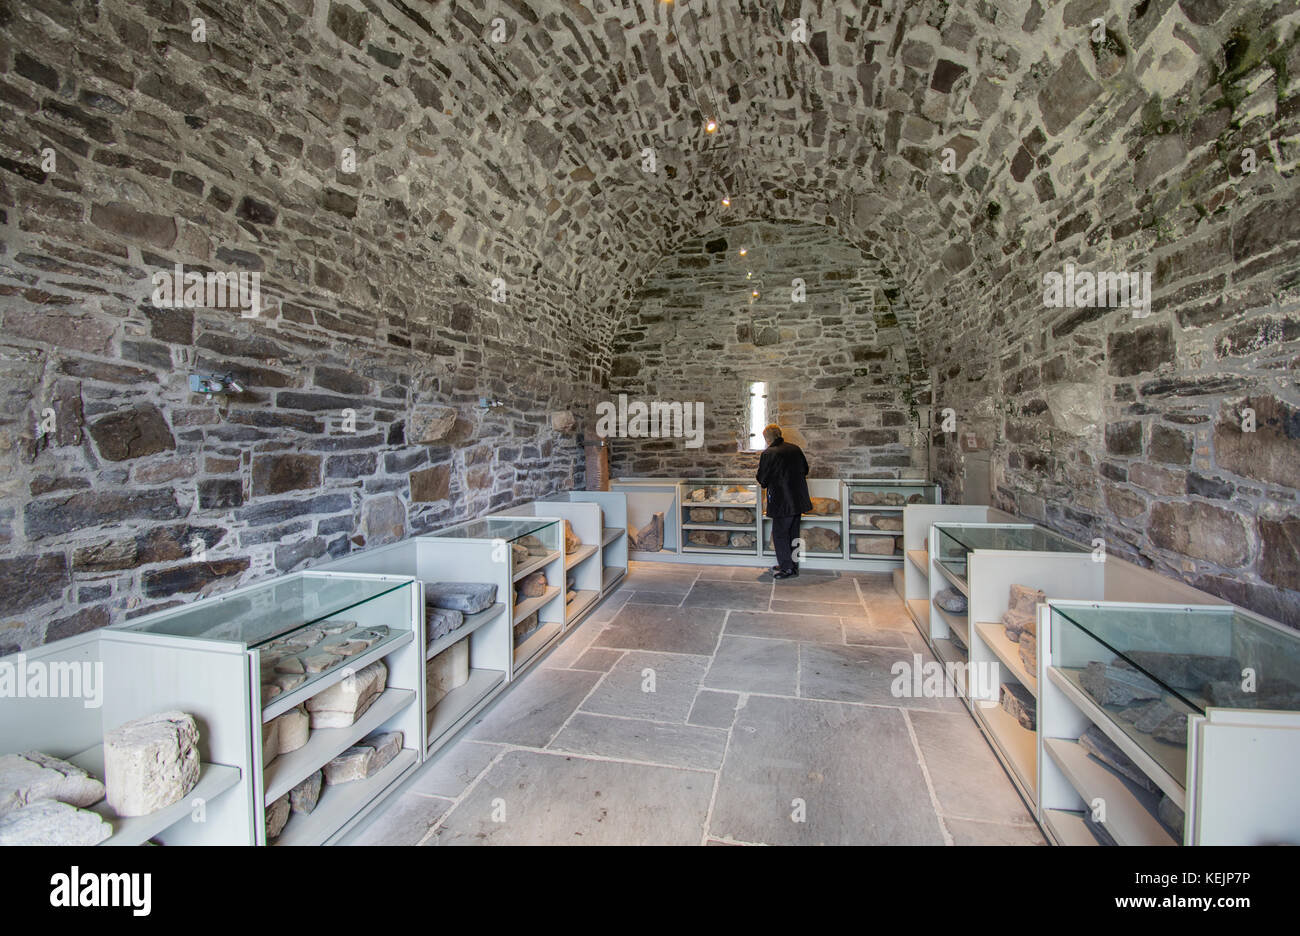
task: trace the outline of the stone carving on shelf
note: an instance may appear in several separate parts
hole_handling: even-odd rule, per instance
[[[737,485],[728,487],[718,495],[718,501],[724,503],[751,504],[756,503],[756,491],[742,486]]]
[[[896,532],[901,532],[903,528],[903,521],[900,515],[893,514],[874,514],[870,515],[870,526],[883,531]]]
[[[0,817],[40,799],[56,800],[75,807],[85,807],[93,805],[104,798],[105,790],[103,783],[72,763],[35,751],[25,753],[0,755]]]
[[[1027,671],[1031,674],[1036,676],[1037,672],[1036,643],[1036,633],[1028,631],[1022,631],[1019,635],[1018,645],[1020,658]]]
[[[375,775],[392,761],[402,749],[403,735],[399,730],[371,734],[323,766],[324,783],[335,785],[361,780]]]
[[[302,814],[310,814],[315,808],[318,803],[323,781],[323,771],[318,769],[291,790],[289,794],[290,805],[292,812]]]
[[[1089,662],[1080,674],[1080,682],[1087,693],[1102,705],[1115,705],[1126,706],[1138,701],[1157,699],[1163,692],[1155,682],[1119,657],[1108,664],[1097,661]]]
[[[563,522],[565,545],[565,551],[566,555],[574,552],[580,548],[582,544],[580,539],[573,529],[569,520],[564,518]]]
[[[126,817],[147,815],[181,800],[198,782],[200,771],[199,732],[193,717],[181,711],[168,711],[135,719],[106,732],[104,738],[105,787],[108,802],[118,815]]]
[[[529,555],[527,548],[517,543],[511,543],[512,558],[515,565],[520,565],[527,562]]]
[[[263,722],[261,727],[262,741],[262,759],[264,768],[270,765],[280,753],[280,743],[279,738],[280,724],[278,719],[271,719]]]
[[[800,536],[804,541],[804,551],[808,553],[841,553],[842,536],[838,530],[829,527],[819,526],[802,526]]]
[[[388,671],[383,661],[379,660],[344,678],[308,699],[306,705],[311,721],[310,727],[314,729],[351,726],[385,690]]]
[[[1036,701],[1033,695],[1024,687],[1018,683],[1004,683],[1000,685],[999,698],[999,704],[1008,714],[1017,720],[1020,726],[1030,731],[1036,731]]]
[[[731,532],[729,535],[728,545],[733,548],[742,549],[753,549],[757,541],[756,535],[748,532]]]
[[[708,489],[702,488],[695,488],[688,494],[689,500],[699,502],[708,501],[709,493]]]
[[[517,600],[540,597],[546,593],[548,582],[544,571],[539,569],[525,576],[516,583]]]
[[[631,547],[634,551],[649,552],[657,552],[663,549],[664,535],[664,512],[656,512],[647,524],[638,530],[629,531],[630,535]]]
[[[97,813],[52,799],[39,799],[0,815],[0,846],[20,846],[24,845],[45,846],[93,846],[112,836],[112,826]]]
[[[273,840],[281,835],[290,817],[291,808],[290,795],[285,794],[267,806],[265,812],[266,836],[268,840]]]
[[[1119,711],[1119,717],[1132,724],[1134,728],[1155,738],[1175,745],[1186,746],[1187,713],[1171,706],[1163,699],[1155,699],[1142,702]]]
[[[726,547],[729,543],[729,532],[724,530],[687,530],[686,535],[686,543],[689,545],[705,547]]]
[[[880,494],[870,491],[853,491],[850,496],[851,504],[855,506],[874,506],[880,504]]]
[[[867,535],[860,535],[853,538],[854,542],[853,549],[855,553],[859,554],[885,556],[892,556],[895,550],[894,538],[881,536]]]
[[[426,603],[426,642],[430,643],[454,631],[464,624],[464,614],[460,610],[439,608]]]
[[[1019,642],[1022,633],[1036,634],[1036,605],[1046,600],[1046,594],[1041,590],[1017,584],[1012,584],[1009,593],[1009,605],[1001,620],[1008,639],[1012,642]]]
[[[1079,745],[1090,754],[1140,787],[1154,793],[1159,793],[1160,789],[1147,776],[1096,724],[1089,726],[1079,737]]]
[[[514,641],[516,646],[520,644],[534,631],[540,626],[539,612],[534,611],[514,625],[513,632]]]
[[[457,610],[465,614],[477,613],[487,609],[497,600],[497,584],[491,583],[442,582],[426,584],[425,589],[426,604],[445,609]]]
[[[747,508],[727,507],[720,510],[720,518],[722,522],[733,524],[754,524],[754,517],[752,509]]]
[[[426,663],[424,675],[425,707],[430,711],[450,692],[469,682],[469,637],[463,637]]]
[[[949,587],[938,592],[934,597],[935,604],[943,610],[955,615],[962,615],[967,613],[968,607],[967,597],[953,587]]]
[[[307,673],[315,674],[323,672],[337,664],[343,659],[342,655],[326,651],[310,653],[301,658]]]
[[[300,705],[292,708],[273,719],[271,723],[277,723],[279,732],[278,751],[282,755],[299,749],[307,743],[310,733],[310,717],[305,707]]]
[[[806,515],[829,516],[838,516],[841,512],[840,500],[832,498],[812,496],[810,498],[812,505],[812,509],[806,512]]]
[[[548,555],[551,551],[536,535],[528,534],[519,538],[516,542],[516,544],[524,547],[529,556],[535,557]]]
[[[693,507],[688,509],[688,522],[697,523],[710,523],[717,522],[718,516],[718,508],[710,507]]]

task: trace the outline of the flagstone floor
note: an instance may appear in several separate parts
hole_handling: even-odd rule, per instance
[[[359,832],[356,844],[1043,844],[1042,836],[969,714],[957,699],[896,698],[889,692],[896,661],[933,660],[885,574],[803,571],[797,579],[775,582],[764,569],[634,562],[621,586],[577,629],[509,689]]]

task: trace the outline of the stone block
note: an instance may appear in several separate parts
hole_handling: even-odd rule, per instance
[[[298,706],[288,710],[273,720],[273,723],[278,723],[279,739],[278,750],[280,754],[290,753],[304,746],[308,741],[310,734],[310,718],[304,706]]]
[[[1004,683],[1000,685],[999,696],[999,704],[1004,711],[1017,720],[1020,726],[1030,731],[1036,731],[1036,701],[1032,694],[1023,686],[1018,683]]]
[[[497,599],[497,584],[491,583],[439,582],[425,585],[426,604],[438,608],[460,611],[464,614],[472,614],[488,609]]]
[[[469,680],[470,658],[469,639],[465,638],[442,651],[426,663],[426,708],[431,711],[448,692],[465,684]],[[536,614],[531,616],[535,620]]]
[[[1019,636],[1019,652],[1022,663],[1030,674],[1037,675],[1036,642],[1036,634],[1026,631],[1022,631]]]
[[[637,530],[629,530],[630,547],[635,551],[650,552],[658,552],[663,548],[664,530],[664,512],[656,512],[647,524]]]
[[[894,539],[890,537],[865,535],[853,537],[853,551],[858,554],[891,556],[894,551]]]
[[[307,778],[292,789],[289,794],[291,812],[303,814],[310,814],[315,808],[319,799],[324,777],[323,770],[316,770]]]
[[[954,588],[948,587],[935,594],[933,601],[942,609],[952,614],[966,614],[968,609],[967,598],[960,592]]]
[[[40,799],[56,800],[77,807],[91,806],[103,799],[105,794],[104,785],[85,771],[71,763],[36,751],[29,751],[22,754],[0,754],[0,817]]]
[[[690,545],[705,547],[726,547],[729,542],[729,533],[724,530],[687,530],[686,535],[686,542]]]
[[[710,507],[694,507],[688,509],[688,521],[694,523],[712,523],[717,522],[718,516],[718,509]]]
[[[539,569],[525,576],[515,584],[517,599],[534,598],[545,594],[548,584],[545,572]]]
[[[565,546],[565,551],[566,555],[574,552],[582,546],[581,541],[573,529],[570,521],[566,518],[563,523]]]
[[[52,799],[41,799],[0,816],[0,846],[21,845],[64,846],[94,846],[112,836],[112,825],[96,813]]]
[[[826,552],[837,553],[841,551],[842,538],[840,532],[832,528],[817,526],[802,526],[800,532],[800,537],[804,542],[804,551],[810,553]]]
[[[290,816],[291,809],[290,794],[285,794],[266,807],[265,814],[265,828],[267,841],[274,840],[280,836]]]
[[[181,800],[198,782],[200,766],[198,746],[199,733],[193,717],[183,712],[168,711],[133,720],[108,731],[104,735],[104,756],[107,799],[111,807],[121,816],[140,816],[147,815]]]
[[[313,696],[306,703],[312,729],[349,726],[368,709],[385,689],[387,677],[387,667],[381,659],[373,663],[354,674],[350,674],[338,682]]]
[[[1096,725],[1090,725],[1079,738],[1079,744],[1090,754],[1142,788],[1154,793],[1160,793],[1159,789],[1115,743]]]
[[[841,509],[839,500],[833,498],[819,497],[810,497],[812,504],[812,509],[806,513],[810,514],[824,516],[837,516],[841,513]]]
[[[901,516],[892,514],[873,514],[869,517],[871,526],[877,529],[894,532],[902,531],[903,527],[903,521]]]
[[[727,507],[720,510],[720,518],[722,522],[733,524],[753,524],[755,521],[753,510],[742,508]]]
[[[1155,682],[1120,658],[1108,663],[1094,661],[1089,663],[1080,674],[1080,682],[1085,690],[1101,705],[1115,705],[1126,706],[1138,701],[1156,699],[1161,696],[1162,690]]]
[[[442,609],[426,602],[426,642],[431,643],[452,632],[463,625],[464,621],[463,612],[453,609]]]

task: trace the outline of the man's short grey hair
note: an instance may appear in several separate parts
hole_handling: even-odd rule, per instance
[[[768,425],[763,429],[762,433],[766,443],[770,445],[783,439],[783,432],[778,424],[773,423]]]

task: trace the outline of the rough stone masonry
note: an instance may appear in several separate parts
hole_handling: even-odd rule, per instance
[[[933,394],[932,457],[949,501],[961,500],[966,445],[991,456],[997,504],[1296,625],[1300,623],[1298,345],[1300,58],[1297,1],[1147,0],[664,4],[655,0],[423,2],[419,0],[9,0],[0,3],[0,515],[0,652],[23,648],[582,482],[580,436],[561,428],[612,392],[666,392],[709,366],[711,351],[739,375],[742,345],[801,365],[773,376],[775,395],[826,440],[824,473],[918,473],[928,461],[908,423],[913,403]],[[768,303],[673,307],[687,259],[716,284],[739,271],[713,260],[708,244],[747,228],[827,250],[806,278],[819,298],[790,317]],[[1070,261],[1086,269],[1154,273],[1153,311],[1043,307],[1042,276]],[[264,309],[253,319],[232,308],[155,308],[150,277],[179,263],[200,271],[260,273]],[[649,331],[664,322],[719,335],[656,375]],[[615,441],[613,463],[668,467],[677,456],[644,441]],[[209,399],[188,391],[189,374],[232,373],[246,390]],[[720,470],[747,458],[709,436],[703,468]],[[870,300],[825,275],[851,269],[881,286]],[[793,18],[806,18],[807,42],[790,38]],[[957,431],[940,431],[941,409],[953,409]],[[734,431],[720,405],[714,435]]]

